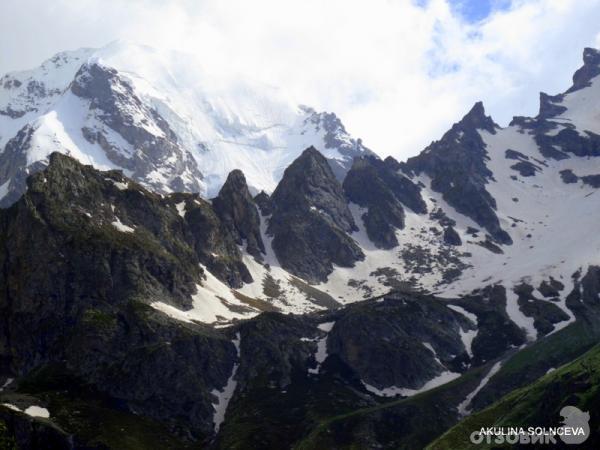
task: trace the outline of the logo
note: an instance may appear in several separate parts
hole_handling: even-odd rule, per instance
[[[565,428],[579,429],[583,431],[583,433],[578,435],[573,434],[569,435],[565,434],[559,436],[562,441],[567,444],[580,444],[586,441],[590,433],[589,421],[590,417],[588,412],[583,412],[575,406],[566,406],[561,409],[560,414],[563,418],[562,422]]]
[[[557,444],[559,439],[564,443],[568,445],[577,445],[586,441],[590,434],[589,420],[590,420],[589,412],[584,412],[574,406],[566,406],[561,409],[559,414],[562,418],[561,425],[554,427],[482,427],[479,431],[475,431],[470,435],[470,439],[473,444],[479,444],[483,443],[492,444]]]

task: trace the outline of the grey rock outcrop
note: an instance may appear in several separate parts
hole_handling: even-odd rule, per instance
[[[267,232],[273,236],[272,246],[283,268],[311,282],[324,281],[333,268],[333,264],[345,267],[349,267],[364,257],[362,251],[348,234],[357,229],[340,185],[324,157],[313,147],[307,149],[287,168],[281,181],[271,197],[273,211]]]

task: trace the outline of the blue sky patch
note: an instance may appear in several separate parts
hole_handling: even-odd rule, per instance
[[[450,3],[457,14],[461,15],[466,20],[470,22],[477,22],[486,18],[493,12],[500,10],[505,10],[509,8],[511,4],[511,0],[450,0]]]
[[[511,5],[511,0],[448,0],[455,14],[459,15],[467,21],[472,23],[480,21],[486,18],[492,13],[496,11],[508,9]],[[426,6],[429,0],[414,0],[415,4],[422,7]]]

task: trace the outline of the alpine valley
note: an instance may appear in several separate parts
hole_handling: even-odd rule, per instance
[[[201,61],[120,41],[104,48],[60,53],[31,71],[8,73],[0,81],[0,448],[93,449],[443,449],[492,448],[493,444],[472,445],[470,433],[489,426],[559,426],[561,409],[569,404],[589,413],[591,432],[585,448],[600,448],[600,53],[588,47],[570,88],[558,95],[541,94],[537,117],[515,117],[507,128],[499,127],[479,103],[419,155],[400,162],[390,157],[383,159],[347,133],[338,116],[293,103],[281,90],[256,83],[211,76]]]

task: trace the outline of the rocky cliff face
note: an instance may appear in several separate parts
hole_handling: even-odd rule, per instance
[[[496,201],[485,188],[486,184],[493,178],[493,174],[486,165],[487,157],[486,145],[477,130],[484,130],[494,135],[498,127],[484,111],[483,104],[480,102],[475,104],[469,113],[459,122],[454,125],[440,140],[433,143],[418,156],[408,159],[403,168],[408,174],[426,174],[431,180],[431,188],[435,191],[441,193],[446,202],[487,230],[494,239],[503,244],[510,244],[512,240],[506,231],[502,229],[495,211],[497,208]]]
[[[392,248],[398,245],[396,229],[404,229],[404,205],[410,208],[416,213],[423,214],[427,212],[427,207],[420,194],[420,188],[408,178],[399,172],[395,160],[391,159],[383,161],[375,157],[366,156],[357,159],[345,178],[343,186],[348,200],[368,210],[361,217],[364,223],[369,238],[380,248]]]
[[[312,147],[305,151],[291,166],[287,168],[281,181],[271,198],[273,210],[269,223],[268,231],[273,237],[272,246],[283,268],[310,281],[324,281],[333,269],[333,264],[345,267],[350,267],[364,256],[359,247],[347,234],[356,229],[353,217],[349,210],[341,187],[324,157]]]
[[[3,211],[0,220],[0,239],[2,246],[0,282],[4,288],[0,304],[3,316],[0,338],[2,370],[17,376],[26,376],[36,370],[57,367],[93,386],[103,394],[122,399],[128,409],[167,423],[185,411],[186,419],[181,423],[190,435],[200,436],[211,431],[211,390],[222,385],[227,378],[235,358],[235,349],[227,338],[201,326],[171,327],[163,316],[148,306],[157,299],[188,310],[191,306],[191,296],[204,279],[193,246],[194,238],[175,210],[167,205],[164,199],[141,188],[117,173],[101,173],[55,153],[48,169],[29,178],[28,193],[9,209]],[[174,372],[182,379],[180,383],[171,383]]]
[[[70,86],[71,93],[89,101],[89,109],[98,118],[98,126],[84,126],[81,131],[84,138],[92,144],[98,144],[114,164],[127,170],[133,178],[158,191],[193,192],[202,192],[202,176],[195,160],[190,153],[182,148],[174,131],[156,109],[144,103],[136,94],[131,84],[118,75],[116,70],[93,63],[82,65]],[[123,138],[133,151],[129,154],[111,143],[111,130]]]
[[[245,244],[246,250],[248,253],[258,259],[262,259],[262,255],[266,253],[264,244],[262,240],[260,228],[260,220],[258,208],[248,189],[244,175],[240,170],[234,170],[229,175],[219,194],[212,202],[214,210],[236,240],[236,244],[241,246]]]

